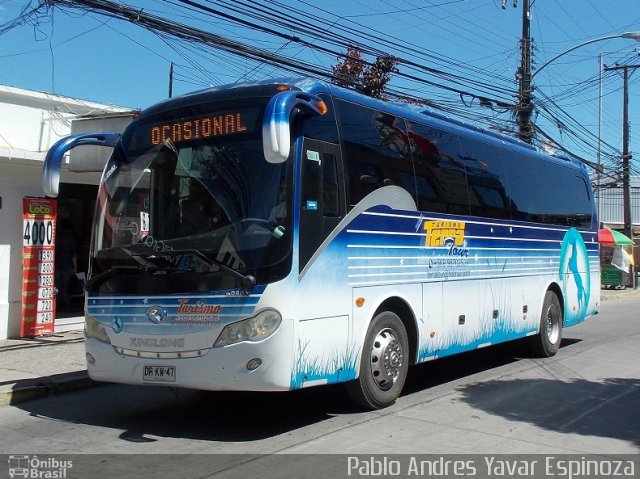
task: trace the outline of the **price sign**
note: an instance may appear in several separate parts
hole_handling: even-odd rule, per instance
[[[32,246],[36,247],[41,246],[53,246],[53,235],[55,220],[37,220],[23,219],[23,227],[24,231],[23,240],[23,246]]]
[[[50,334],[54,333],[55,303],[55,240],[57,205],[56,200],[45,198],[39,198],[25,197],[23,201],[23,226],[22,230],[23,250],[23,279],[21,337]]]

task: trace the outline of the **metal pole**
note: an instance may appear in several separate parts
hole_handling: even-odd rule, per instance
[[[601,170],[602,166],[601,161],[602,126],[602,119],[603,87],[603,53],[599,53],[599,91],[598,114],[598,142],[597,157],[596,180],[596,202],[598,219],[602,217],[600,208],[601,192]]]
[[[623,104],[622,159],[623,206],[623,210],[624,234],[632,239],[632,224],[630,198],[630,163],[631,155],[629,151],[629,130],[628,107],[628,82],[629,70],[634,70],[640,67],[640,65],[623,65],[625,66],[607,67],[603,70],[608,71],[623,70]]]
[[[574,46],[556,55],[552,58],[536,69],[536,71],[532,73],[531,78],[535,77],[538,73],[552,63],[557,59],[577,49],[582,47],[593,43],[617,38],[630,39],[640,41],[640,31],[635,31],[633,32],[627,32],[619,34],[615,34],[591,39]]]
[[[628,107],[628,83],[629,69],[634,70],[640,67],[640,65],[626,65],[615,67],[607,67],[604,71],[613,70],[623,70],[623,108],[622,169],[623,195],[623,212],[624,232],[629,238],[633,238],[630,195],[630,163],[631,155],[629,151],[629,130]],[[632,284],[635,290],[635,265],[631,270],[632,280]]]

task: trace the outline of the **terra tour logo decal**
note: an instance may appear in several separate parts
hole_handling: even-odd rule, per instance
[[[425,242],[425,247],[436,247],[449,246],[451,250],[454,247],[464,246],[465,226],[465,222],[461,221],[444,221],[438,220],[436,221],[424,221],[423,227],[426,233]]]
[[[425,258],[430,270],[427,275],[431,279],[451,279],[469,277],[471,273],[469,269],[469,252],[465,239],[465,221],[439,220],[425,220],[422,225],[425,232],[425,247],[433,251],[433,255]]]

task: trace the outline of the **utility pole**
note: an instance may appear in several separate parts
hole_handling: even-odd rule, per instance
[[[519,100],[517,106],[516,112],[519,130],[519,138],[528,143],[532,142],[533,136],[531,120],[533,108],[532,103],[532,94],[531,49],[530,26],[531,13],[530,8],[530,0],[522,0],[523,11],[522,12],[522,28],[521,51],[521,64],[518,70],[517,77],[519,81]]]
[[[169,76],[169,87],[168,96],[170,99],[173,95],[173,89],[174,69],[174,63],[172,62],[170,63]]]
[[[609,67],[605,68],[605,71],[623,70],[623,107],[622,164],[623,212],[624,234],[632,239],[632,226],[630,196],[630,165],[631,155],[629,151],[629,131],[628,108],[628,78],[630,69],[640,68],[640,65],[623,65],[625,66]]]

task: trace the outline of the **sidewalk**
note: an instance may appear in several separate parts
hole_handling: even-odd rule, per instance
[[[0,406],[10,405],[44,397],[48,395],[72,391],[94,386],[98,384],[88,377],[86,370],[83,334],[81,330],[74,330],[55,334],[51,336],[23,339],[0,340]],[[640,294],[640,290],[622,289],[614,290],[602,289],[601,294],[602,301],[615,300],[626,296]]]
[[[86,371],[83,332],[78,330],[30,339],[18,339],[0,340],[0,406],[15,404],[43,397],[51,394],[72,391],[96,385],[88,376]]]

